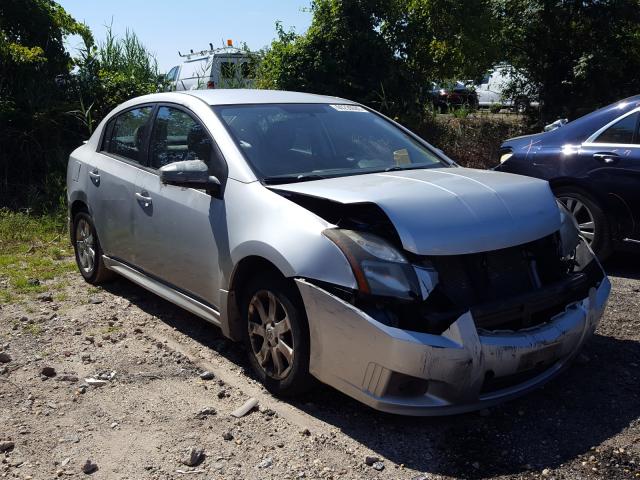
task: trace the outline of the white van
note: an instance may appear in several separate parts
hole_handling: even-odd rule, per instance
[[[475,88],[478,98],[478,105],[482,108],[487,108],[494,104],[500,104],[505,107],[513,108],[519,111],[523,110],[530,106],[535,107],[539,104],[534,100],[530,94],[524,94],[513,97],[507,95],[507,89],[514,80],[525,86],[528,82],[524,76],[516,71],[513,67],[507,64],[500,64],[495,66],[486,73],[480,82],[476,84]]]
[[[166,91],[176,91],[221,88],[251,88],[254,82],[253,63],[250,55],[245,51],[232,47],[213,49],[190,53],[185,55],[179,54],[185,60],[180,64],[170,69],[165,78],[167,84]]]

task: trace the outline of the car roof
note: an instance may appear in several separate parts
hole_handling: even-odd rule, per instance
[[[248,89],[209,89],[207,90],[193,90],[178,92],[199,98],[210,105],[258,104],[295,103],[306,103],[329,104],[335,103],[344,104],[355,104],[355,102],[337,97],[319,95],[307,93],[286,91]]]

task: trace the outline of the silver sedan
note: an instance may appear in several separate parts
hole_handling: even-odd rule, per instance
[[[509,174],[460,168],[442,152],[393,121],[359,104],[339,98],[289,92],[238,90],[211,90],[156,94],[132,99],[114,110],[99,125],[89,140],[70,155],[67,177],[70,230],[80,272],[89,283],[101,283],[118,273],[218,326],[228,338],[246,343],[251,367],[273,393],[287,396],[309,389],[314,377],[374,408],[409,415],[450,414],[481,408],[519,395],[551,379],[567,365],[596,328],[610,293],[609,281],[577,230],[571,216],[557,204],[547,182]]]

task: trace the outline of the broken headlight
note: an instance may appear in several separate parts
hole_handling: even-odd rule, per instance
[[[417,297],[420,290],[417,277],[413,268],[406,259],[403,254],[383,239],[370,233],[351,230],[333,228],[324,230],[323,234],[339,247],[349,262],[357,282],[359,291],[367,294],[411,300]]]

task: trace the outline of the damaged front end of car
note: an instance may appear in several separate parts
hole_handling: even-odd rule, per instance
[[[587,244],[577,234],[572,218],[561,210],[561,227],[553,233],[531,242],[502,249],[458,255],[417,255],[402,249],[391,224],[374,206],[349,206],[350,214],[332,220],[337,227],[323,232],[344,254],[353,270],[358,288],[350,289],[303,278],[296,279],[307,312],[311,339],[310,372],[320,380],[379,410],[407,415],[438,415],[459,413],[489,406],[520,395],[548,381],[567,365],[594,331],[606,305],[610,289],[609,281]]]

